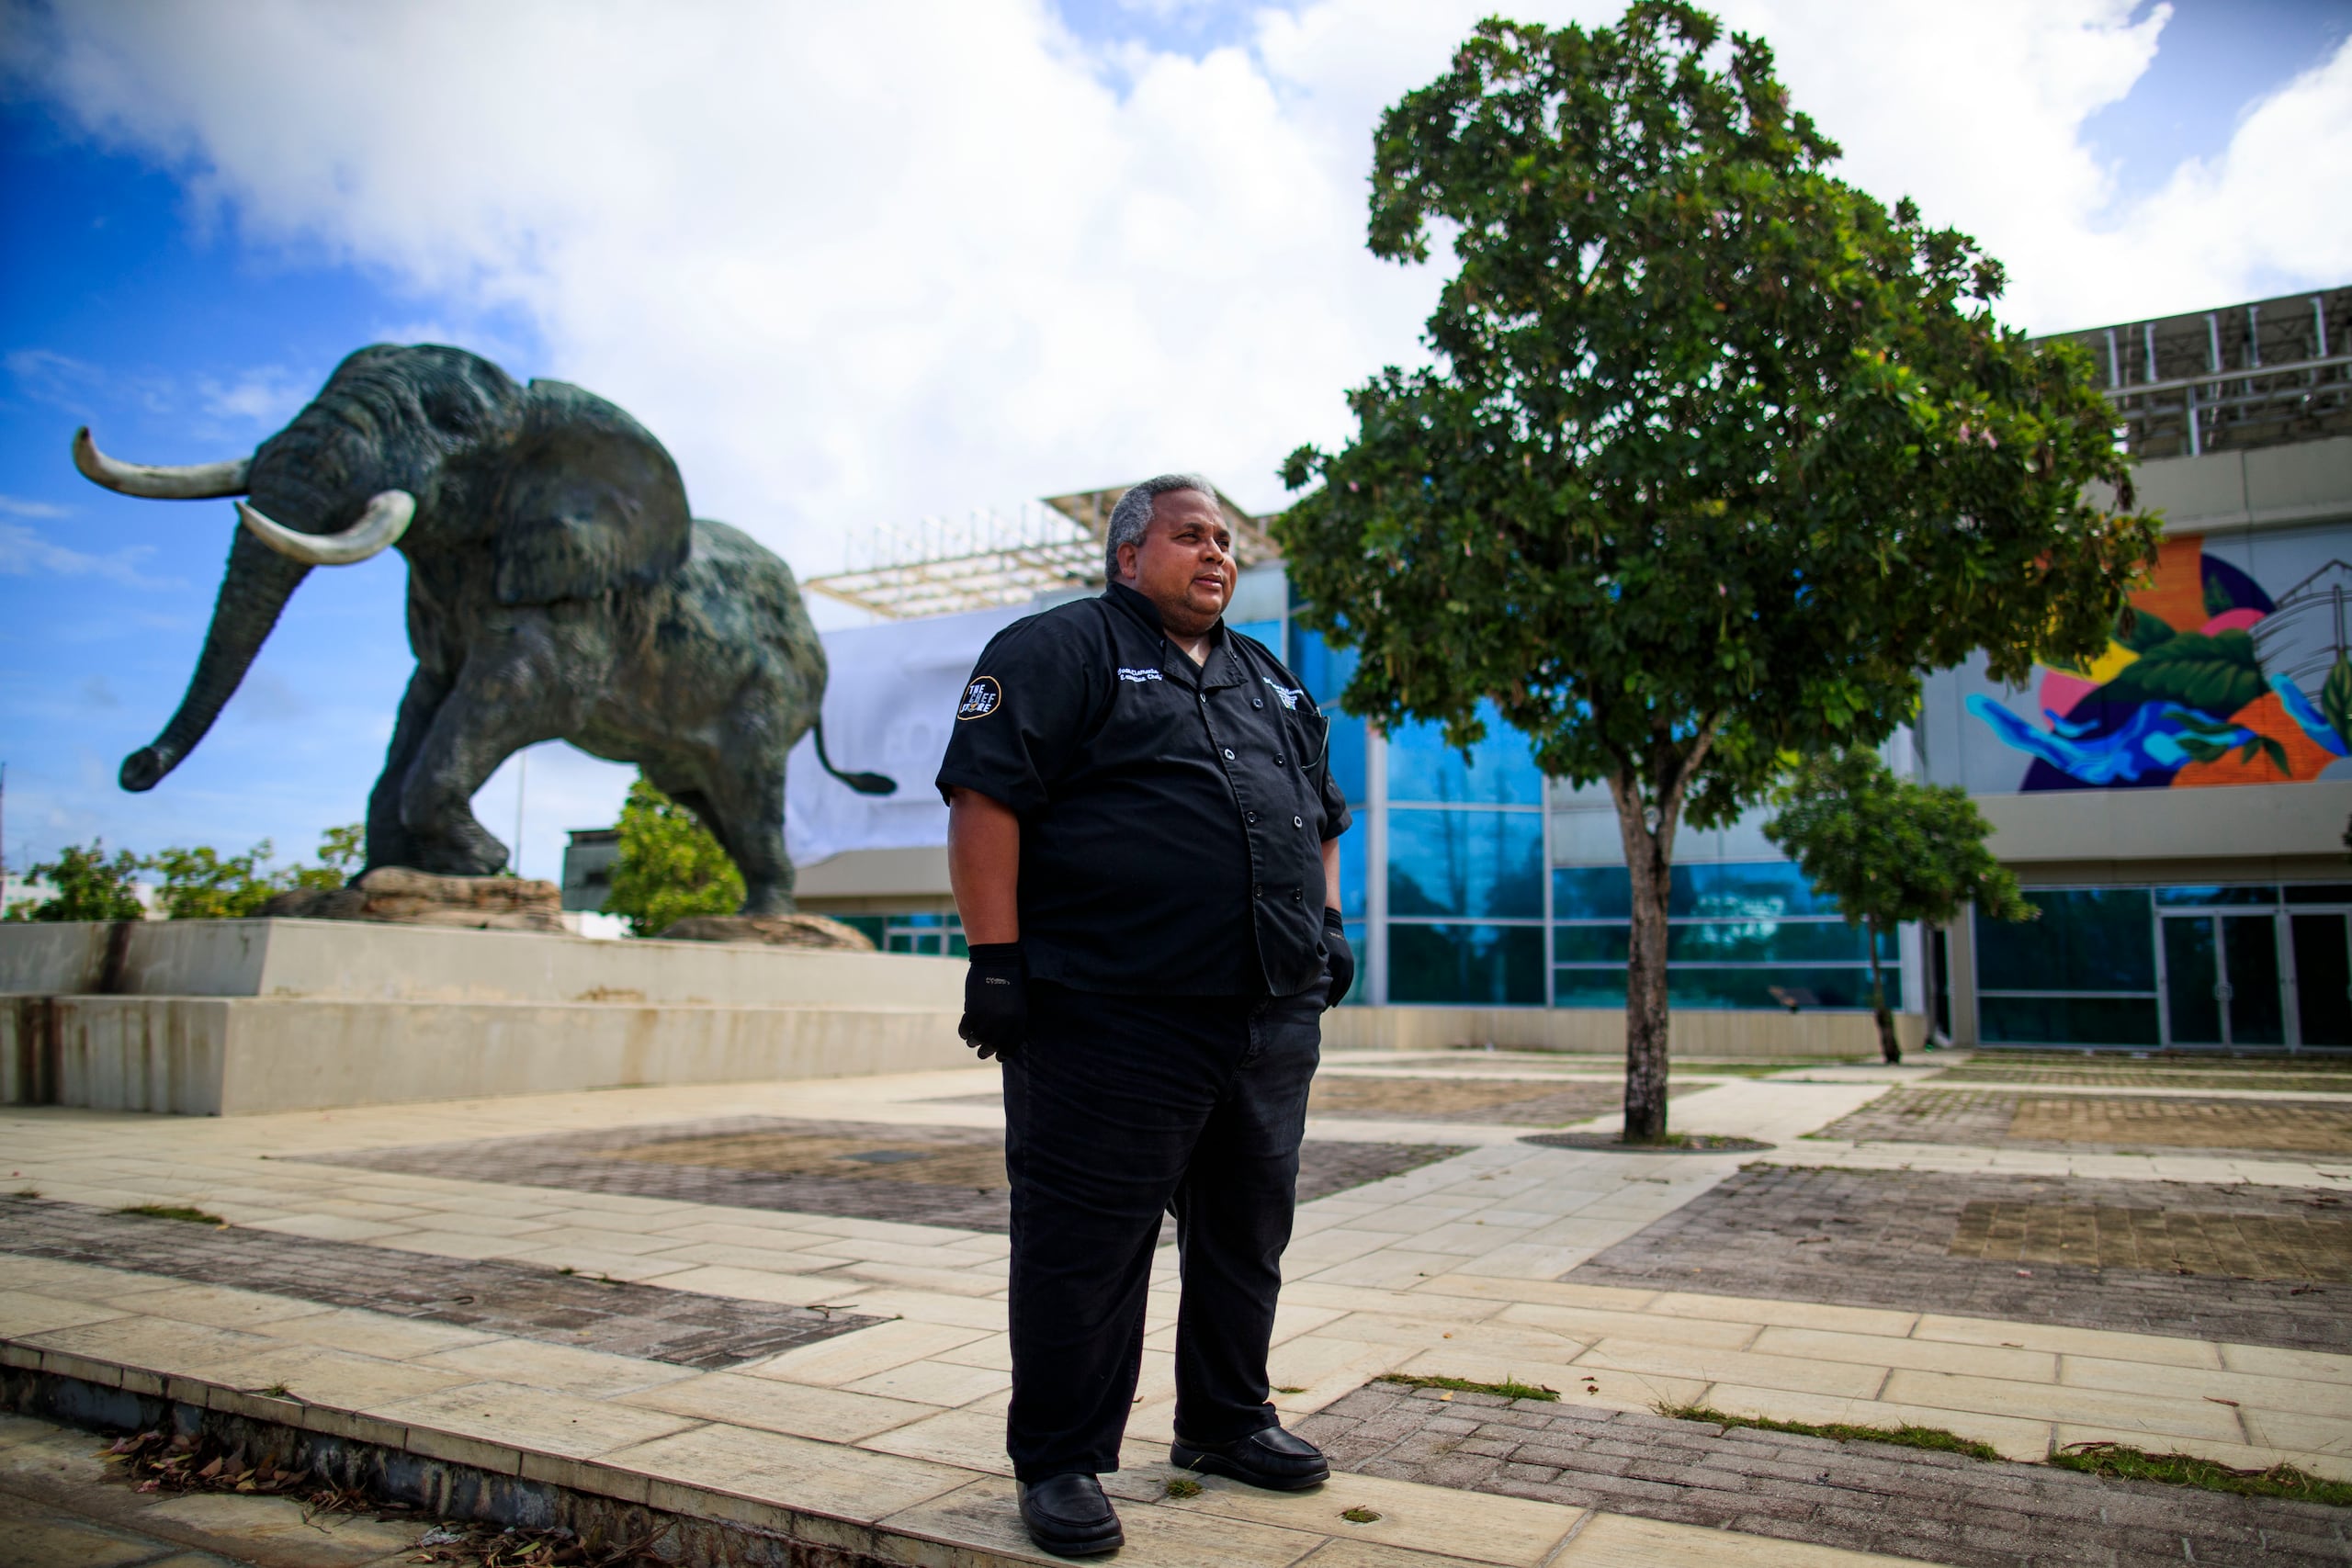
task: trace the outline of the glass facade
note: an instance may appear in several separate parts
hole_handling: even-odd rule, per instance
[[[1839,915],[1834,900],[1814,890],[1792,863],[1692,863],[1673,867],[1668,894],[1668,993],[1672,1007],[1709,1009],[1858,1009],[1871,1006],[1869,938]],[[1623,1006],[1630,934],[1631,879],[1621,866],[1561,868],[1553,872],[1553,1001],[1557,1006]],[[1890,935],[1879,951],[1888,1005],[1900,1008],[1904,990],[1898,943]]]
[[[1974,923],[1979,1037],[1995,1044],[2256,1049],[2352,1047],[2352,885],[2240,885],[2029,890],[2040,919],[2014,925],[1977,916]]]

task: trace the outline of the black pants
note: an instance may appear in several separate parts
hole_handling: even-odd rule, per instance
[[[1281,998],[1132,997],[1092,994],[1033,981],[1027,1042],[1005,1062],[1004,1094],[1012,1197],[1011,1328],[1013,1378],[1007,1447],[1019,1480],[1114,1471],[1140,1365],[1149,1272],[1162,1213],[1177,1217],[1182,1286],[1176,1349],[1177,1432],[1191,1442],[1225,1442],[1276,1424],[1265,1370],[1283,1253],[1291,1234],[1306,1095],[1318,1058],[1321,990]]]

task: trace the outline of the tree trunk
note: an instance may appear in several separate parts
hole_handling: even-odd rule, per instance
[[[1638,817],[1625,829],[1632,889],[1630,947],[1627,976],[1626,1064],[1623,1140],[1628,1143],[1657,1142],[1667,1137],[1669,1011],[1668,982],[1668,903],[1670,889],[1670,852]]]
[[[1623,1142],[1658,1142],[1667,1138],[1669,1012],[1668,982],[1668,912],[1673,843],[1688,784],[1712,744],[1715,725],[1710,720],[1683,755],[1662,739],[1653,759],[1652,775],[1660,783],[1655,806],[1645,795],[1640,779],[1623,760],[1607,780],[1617,812],[1631,885],[1631,925],[1627,980],[1626,1051]]]
[[[1879,922],[1871,919],[1865,927],[1871,962],[1871,1002],[1884,1062],[1894,1065],[1901,1061],[1901,1051],[1892,1014],[1885,1001],[1880,951],[1882,930]]]

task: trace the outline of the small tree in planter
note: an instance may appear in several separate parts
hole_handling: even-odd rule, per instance
[[[1871,957],[1871,998],[1884,1061],[1900,1062],[1901,1052],[1883,987],[1880,953],[1884,939],[1905,921],[1949,924],[1970,904],[1997,919],[2024,921],[2039,915],[1984,843],[1989,827],[1960,787],[1927,785],[1894,776],[1872,750],[1855,748],[1806,761],[1781,792],[1780,812],[1763,829],[1768,839],[1792,855],[1815,887],[1835,897],[1849,923],[1866,929]]]

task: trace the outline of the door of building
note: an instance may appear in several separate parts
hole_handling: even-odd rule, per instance
[[[2278,942],[2280,918],[2276,912],[2166,911],[2161,917],[2166,1045],[2176,1046],[2273,1047],[2287,1043],[2287,1009]]]
[[[2288,917],[2291,931],[2290,948],[2293,965],[2293,995],[2299,1024],[2299,1043],[2303,1046],[2330,1047],[2352,1046],[2352,914],[2341,909],[2308,911],[2295,908]]]

